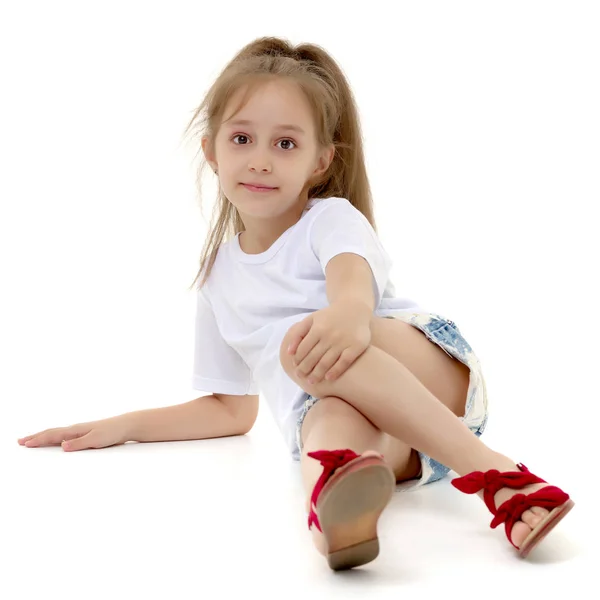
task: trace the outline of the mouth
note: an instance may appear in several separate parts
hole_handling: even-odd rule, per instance
[[[251,191],[260,192],[265,192],[272,191],[277,189],[279,188],[273,187],[261,186],[257,186],[249,184],[241,183],[245,188]]]

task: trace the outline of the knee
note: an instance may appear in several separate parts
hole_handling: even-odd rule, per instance
[[[280,362],[287,375],[306,392],[317,398],[322,398],[328,395],[335,395],[337,382],[324,380],[313,384],[309,383],[305,377],[298,376],[297,372],[297,368],[293,361],[295,357],[287,352],[288,347],[295,337],[295,333],[288,330],[280,346]]]
[[[312,384],[303,376],[297,375],[297,368],[294,362],[294,355],[290,355],[287,350],[288,346],[295,340],[297,335],[293,326],[286,333],[280,346],[279,357],[281,365],[287,375],[305,391],[315,397],[320,398],[327,396],[345,396],[348,385],[345,373],[340,377],[331,381],[323,379],[313,384]],[[373,347],[369,346],[367,352]]]
[[[335,423],[337,429],[341,425],[346,426],[349,422],[356,414],[356,410],[350,405],[342,399],[336,396],[324,396],[319,399],[307,412],[302,424],[302,436],[303,442],[307,439],[312,428],[315,422]]]
[[[334,418],[336,423],[339,423],[345,419],[356,417],[357,410],[343,399],[337,396],[327,395],[319,399],[319,400],[311,410],[318,406],[318,410],[313,412],[313,417],[315,414],[324,415],[328,417]],[[309,410],[307,417],[310,412]]]

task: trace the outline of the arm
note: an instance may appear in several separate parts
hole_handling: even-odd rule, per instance
[[[213,394],[178,405],[132,412],[96,421],[75,424],[71,426],[48,429],[19,439],[18,444],[29,447],[37,447],[61,445],[64,451],[75,451],[90,448],[102,448],[132,441],[142,442],[187,440],[242,435],[250,430],[256,418],[258,410],[258,395],[234,395]]]
[[[373,275],[368,262],[361,256],[351,253],[342,253],[335,256],[327,263],[325,271],[326,279],[326,292],[330,306],[343,302],[350,302],[364,310],[365,317],[370,319],[375,307],[375,300],[373,288]]]
[[[309,383],[318,383],[324,375],[329,379],[336,379],[368,347],[371,337],[368,333],[374,321],[373,315],[375,303],[374,279],[370,264],[360,255],[349,252],[342,252],[322,261],[325,265],[326,290],[329,306],[309,316],[292,327],[288,342],[288,353],[294,355],[294,367],[308,377]],[[311,348],[320,343],[322,348],[316,367],[314,361],[309,365],[304,362]],[[322,355],[335,346],[338,361],[332,364],[330,360],[321,364]]]
[[[253,427],[258,411],[258,395],[237,396],[220,394],[214,394],[198,398],[182,404],[127,413],[121,417],[129,421],[128,440],[141,442],[193,440],[246,434]]]

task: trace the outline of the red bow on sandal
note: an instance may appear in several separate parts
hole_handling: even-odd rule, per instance
[[[377,520],[392,497],[396,481],[393,471],[383,460],[382,455],[370,450],[360,455],[349,449],[329,451],[323,450],[309,453],[306,455],[320,461],[324,468],[322,473],[315,485],[311,497],[311,507],[308,519],[309,530],[313,524],[323,533],[327,547],[327,558],[329,566],[334,570],[347,569],[367,563],[375,559],[379,553],[379,543],[377,535]]]
[[[483,498],[487,507],[494,516],[489,527],[494,528],[504,522],[506,536],[513,546],[518,549],[520,557],[525,558],[529,553],[554,527],[573,507],[574,503],[566,493],[556,486],[549,485],[530,494],[516,494],[496,508],[494,501],[494,494],[504,487],[519,489],[535,483],[546,483],[546,481],[533,474],[522,464],[517,464],[519,471],[503,472],[493,469],[486,472],[476,471],[452,480],[452,485],[463,493],[473,494],[483,490]],[[518,548],[511,539],[511,531],[513,526],[520,518],[524,511],[536,506],[549,510],[549,514],[534,528]]]

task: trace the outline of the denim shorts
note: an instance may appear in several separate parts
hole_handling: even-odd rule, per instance
[[[406,311],[385,318],[399,319],[410,324],[423,332],[429,340],[441,347],[444,351],[469,367],[470,371],[470,379],[467,395],[465,415],[458,418],[465,423],[476,436],[480,437],[486,426],[488,415],[488,404],[486,386],[479,360],[468,343],[462,335],[455,323],[435,313],[428,313]],[[421,473],[419,477],[410,480],[399,482],[396,487],[397,491],[406,491],[442,479],[451,469],[419,451],[419,456],[421,463]],[[301,414],[297,422],[296,431],[296,440],[300,453],[302,450],[301,429],[303,421],[308,411],[319,399],[312,396],[307,393]]]

